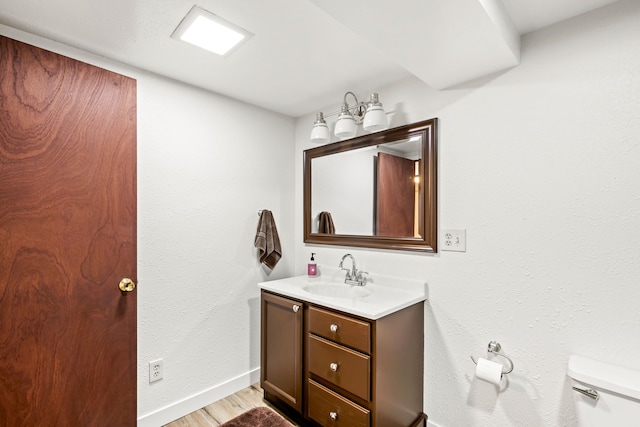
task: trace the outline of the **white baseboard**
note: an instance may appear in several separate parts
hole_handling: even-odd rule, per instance
[[[201,392],[176,402],[158,410],[144,415],[138,418],[137,423],[138,427],[158,427],[162,426],[234,393],[260,381],[260,368],[257,368],[244,374],[212,387]]]

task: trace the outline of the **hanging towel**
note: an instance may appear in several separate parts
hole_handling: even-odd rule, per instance
[[[275,222],[271,211],[267,210],[262,210],[258,224],[255,238],[254,245],[258,250],[259,258],[260,262],[264,264],[271,269],[273,269],[280,259],[282,255],[282,252]]]
[[[318,233],[327,234],[335,234],[335,227],[332,218],[331,213],[324,211],[319,214],[319,222]]]

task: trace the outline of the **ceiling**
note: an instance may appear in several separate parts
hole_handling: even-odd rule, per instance
[[[521,35],[617,1],[611,0],[297,0],[0,0],[0,23],[21,30],[293,117],[299,117],[335,103],[337,110],[345,91],[352,91],[364,99],[372,91],[413,75],[436,89],[442,89],[518,65]],[[220,57],[171,38],[171,33],[195,4],[256,34],[246,44],[225,58]]]

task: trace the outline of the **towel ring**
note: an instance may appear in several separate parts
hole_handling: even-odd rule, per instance
[[[514,368],[514,363],[509,357],[502,353],[500,353],[501,349],[501,344],[496,341],[490,341],[488,345],[487,351],[501,357],[505,358],[510,364],[510,368],[506,371],[505,371],[503,366],[502,375],[508,374],[512,372]],[[472,361],[477,365],[478,361],[472,356],[470,356]]]

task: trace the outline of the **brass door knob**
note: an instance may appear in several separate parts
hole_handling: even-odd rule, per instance
[[[119,285],[119,289],[123,292],[131,292],[135,289],[136,285],[134,281],[128,278],[124,278],[120,281]]]

